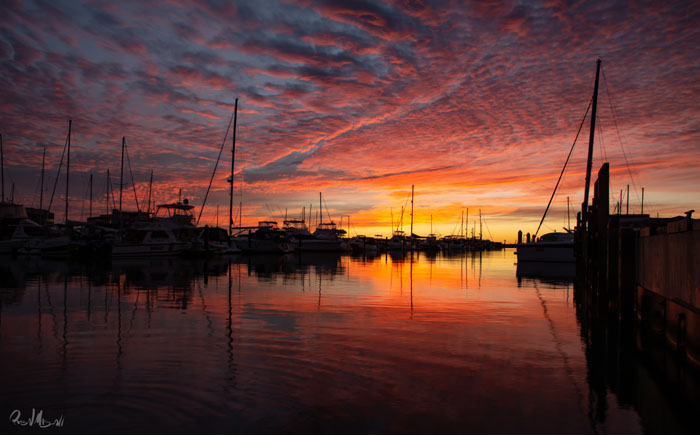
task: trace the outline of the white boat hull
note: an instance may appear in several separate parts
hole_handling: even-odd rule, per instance
[[[516,253],[518,257],[518,262],[539,262],[562,263],[575,263],[574,247],[573,242],[569,243],[555,242],[536,242],[534,243],[528,243],[518,244]]]

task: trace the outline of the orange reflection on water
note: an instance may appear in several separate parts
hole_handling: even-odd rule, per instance
[[[57,270],[17,271],[34,267],[28,262],[14,269],[19,288],[16,302],[4,309],[0,345],[5,356],[3,380],[20,405],[27,405],[41,395],[56,409],[69,405],[71,420],[89,409],[95,414],[78,425],[106,417],[97,406],[119,410],[130,419],[114,421],[114,428],[129,429],[136,422],[147,427],[156,423],[200,430],[197,415],[205,414],[220,427],[234,418],[246,430],[314,427],[326,419],[367,432],[366,421],[383,421],[387,432],[470,426],[483,431],[508,430],[520,426],[534,430],[586,432],[586,363],[568,286],[516,279],[512,251],[454,255],[389,254],[369,259],[341,256],[284,256],[192,261],[175,259],[114,261],[106,268],[76,274],[60,263]],[[37,382],[17,383],[29,373],[38,373]],[[510,417],[506,422],[498,418],[493,409]],[[150,415],[169,416],[149,423]],[[535,412],[533,402],[548,404]],[[48,382],[44,379],[66,379],[71,382]]]

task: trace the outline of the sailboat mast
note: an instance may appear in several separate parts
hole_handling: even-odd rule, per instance
[[[40,200],[39,209],[43,209],[43,197],[44,185],[45,163],[46,147],[44,147],[42,159],[41,179],[40,184]]]
[[[412,185],[411,192],[411,218],[410,233],[412,237],[413,235],[413,224],[414,204],[414,185]]]
[[[590,129],[589,144],[587,161],[584,200],[582,206],[582,223],[585,227],[587,224],[588,201],[592,166],[593,152],[595,127],[599,81],[599,77],[601,62],[598,58],[596,65],[596,72],[594,90],[592,102],[592,107]]]
[[[123,170],[124,156],[125,142],[125,138],[123,135],[122,141],[121,156],[120,177],[120,181],[119,202],[119,206],[120,220],[121,222],[122,202],[123,179]]]
[[[65,210],[65,223],[68,224],[68,211],[69,197],[68,199],[69,191],[69,179],[70,157],[70,144],[71,134],[72,120],[69,120],[69,128],[68,137],[67,152],[66,175],[66,187]]]
[[[109,214],[109,204],[110,186],[110,174],[109,169],[107,169],[106,188],[106,214]]]
[[[0,175],[2,188],[1,193],[0,202],[3,202],[5,199],[5,194],[4,173],[4,158],[2,142],[2,136],[0,133]]]
[[[147,216],[149,216],[150,215],[151,205],[152,186],[153,180],[153,170],[151,170],[150,178],[149,183],[148,202],[147,205],[148,206],[147,211]]]
[[[318,220],[319,224],[317,225],[321,225],[323,223],[322,212],[323,209],[322,204],[322,194],[323,193],[319,192],[319,222]]]
[[[90,189],[89,208],[89,217],[92,217],[92,213],[93,195],[93,175],[91,172],[90,177]]]
[[[479,221],[480,227],[479,225],[480,231],[480,235],[479,239],[482,240],[482,216],[481,209],[479,209]]]
[[[465,234],[465,239],[468,238],[468,223],[469,213],[469,209],[468,207],[466,211],[465,230],[464,228]]]
[[[233,198],[235,158],[235,141],[236,135],[237,113],[238,98],[236,98],[234,108],[234,120],[232,138],[232,149],[231,172],[230,200],[229,207],[229,236],[232,236],[233,220]]]

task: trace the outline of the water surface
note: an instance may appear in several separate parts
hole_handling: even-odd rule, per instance
[[[207,261],[178,259],[122,260],[90,265],[34,259],[1,259],[0,375],[2,410],[7,428],[23,432],[30,429],[13,426],[8,417],[17,408],[25,416],[42,409],[45,420],[63,416],[64,427],[44,430],[68,433],[256,433],[315,432],[346,433],[648,433],[658,431],[684,432],[684,418],[664,396],[641,362],[629,362],[635,388],[651,398],[619,397],[605,369],[607,354],[595,349],[577,311],[572,283],[560,280],[517,279],[513,250],[457,255],[383,255],[372,259],[341,256],[224,257]],[[653,413],[640,408],[639,403],[651,404]]]

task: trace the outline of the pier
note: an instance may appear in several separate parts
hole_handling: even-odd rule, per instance
[[[682,408],[700,405],[700,219],[692,219],[692,210],[681,216],[666,218],[653,218],[646,214],[609,214],[609,167],[606,163],[600,168],[594,190],[594,196],[585,221],[578,214],[575,244],[577,263],[577,305],[592,328],[591,339],[599,340],[602,347],[608,348],[614,343],[629,351],[641,354],[658,375],[666,380],[667,391]],[[625,369],[623,356],[611,351],[608,360],[621,373],[620,388],[624,388]]]

